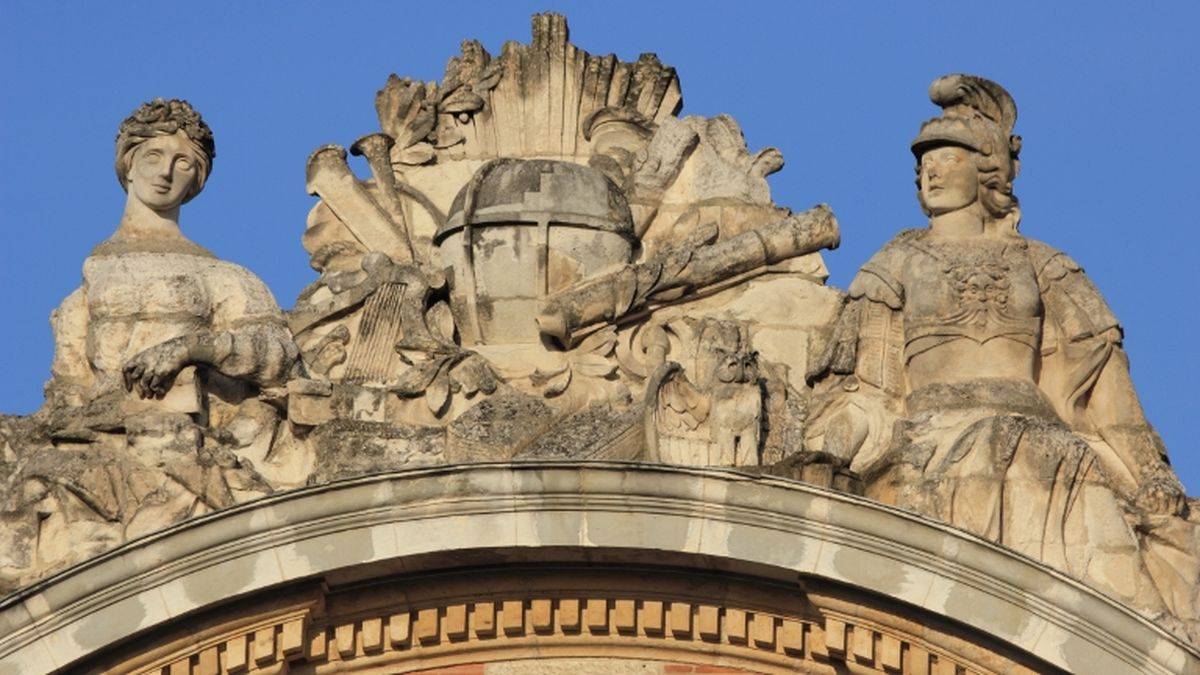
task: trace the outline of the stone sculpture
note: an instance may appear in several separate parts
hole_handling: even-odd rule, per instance
[[[11,590],[145,533],[278,490],[415,465],[532,458],[626,459],[771,472],[866,496],[930,516],[1017,550],[1118,598],[1181,634],[1200,637],[1198,512],[1175,477],[1132,389],[1119,323],[1080,267],[1063,253],[1023,236],[1013,184],[1019,169],[1015,103],[998,84],[965,74],[940,78],[930,91],[944,113],[923,125],[915,142],[918,197],[930,227],[902,232],[863,267],[846,295],[827,287],[820,250],[839,245],[838,223],[825,205],[796,214],[772,202],[766,177],[784,165],[778,149],[750,152],[735,121],[726,116],[678,118],[682,93],[675,71],[647,53],[631,64],[572,46],[562,16],[535,15],[531,45],[508,43],[497,58],[469,40],[438,83],[390,76],[374,100],[381,128],[349,145],[370,166],[370,179],[355,176],[340,145],[321,146],[308,158],[305,188],[317,197],[301,239],[319,276],[284,314],[257,277],[186,240],[177,226],[180,206],[202,190],[215,155],[211,131],[187,102],[154,100],[120,125],[115,169],[129,197],[120,227],[84,263],[83,283],[52,316],[57,349],[43,409],[28,418],[0,418],[0,591]]]
[[[532,45],[508,44],[497,59],[469,41],[438,84],[390,77],[375,99],[381,127],[349,146],[370,165],[371,179],[355,177],[340,146],[322,146],[307,162],[306,190],[319,197],[302,238],[319,275],[285,316],[257,277],[188,241],[178,230],[178,208],[202,189],[215,157],[211,131],[183,101],[153,101],[124,122],[118,137],[117,175],[129,195],[122,226],[85,261],[83,286],[54,313],[56,352],[45,406],[33,417],[3,419],[5,494],[4,587],[12,588],[148,531],[273,491],[407,465],[526,457],[619,458],[766,468],[845,487],[853,482],[836,461],[817,452],[780,464],[800,446],[809,389],[804,376],[840,305],[817,251],[838,245],[837,221],[824,205],[798,215],[772,203],[765,176],[783,167],[774,148],[751,154],[732,118],[676,118],[682,98],[676,73],[649,54],[632,63],[588,54],[570,44],[562,16],[535,16]],[[785,307],[762,299],[787,295]]]
[[[266,457],[280,418],[279,395],[297,363],[298,351],[270,291],[249,271],[220,259],[181,235],[179,208],[202,191],[216,154],[210,129],[187,101],[158,99],[141,106],[121,124],[116,143],[116,174],[128,200],[117,232],[94,249],[83,265],[83,283],[52,315],[56,349],[44,407],[32,419],[16,421],[7,441],[24,449],[11,464],[5,517],[16,530],[29,534],[36,543],[7,547],[4,572],[19,577],[32,566],[50,570],[84,558],[116,542],[161,528],[165,524],[271,492],[271,487],[248,459]]]
[[[1169,466],[1164,445],[1146,421],[1130,381],[1120,325],[1081,267],[1065,254],[1019,233],[1020,211],[1012,186],[1019,170],[1020,137],[1012,134],[1017,111],[1011,95],[994,82],[968,75],[948,75],[932,83],[929,96],[944,112],[925,123],[911,146],[917,161],[918,199],[930,226],[903,232],[872,257],[855,278],[823,363],[813,374],[825,379],[808,445],[846,460],[864,480],[868,496],[949,522],[1059,568],[1139,608],[1179,619],[1197,630],[1197,532],[1185,494]]]
[[[728,117],[679,119],[680,87],[674,72],[649,54],[632,63],[586,54],[569,43],[563,17],[539,14],[530,46],[509,43],[496,59],[477,43],[466,42],[439,85],[391,76],[375,100],[381,130],[355,141],[349,151],[366,157],[372,178],[355,179],[341,146],[320,147],[308,161],[308,189],[321,199],[311,213],[303,241],[321,278],[303,292],[289,316],[309,376],[290,383],[289,422],[310,445],[322,478],[366,468],[364,457],[376,457],[381,465],[552,456],[636,458],[659,457],[690,464],[768,465],[780,460],[803,425],[808,345],[822,341],[838,304],[816,251],[838,245],[837,224],[827,206],[796,215],[772,203],[764,177],[783,166],[778,150],[749,153],[737,125]],[[736,334],[737,359],[756,351],[756,367],[714,380],[712,359],[718,332],[686,328],[696,321]],[[675,396],[696,382],[705,388],[703,415],[692,409],[677,419]],[[773,293],[799,295],[793,309],[776,313],[750,298]]]

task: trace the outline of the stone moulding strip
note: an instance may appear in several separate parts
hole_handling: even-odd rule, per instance
[[[313,664],[332,663],[331,672],[384,667],[400,669],[421,669],[488,658],[489,654],[523,647],[551,656],[557,650],[574,656],[590,648],[599,656],[616,657],[621,645],[674,660],[704,662],[695,657],[709,654],[720,644],[724,658],[759,672],[793,673],[798,660],[828,663],[849,659],[882,670],[934,673],[980,672],[951,656],[861,625],[851,625],[832,618],[826,625],[766,613],[687,602],[590,597],[466,603],[404,611],[309,629],[303,640],[284,641],[288,626],[301,626],[296,622],[248,632],[171,660],[158,662],[136,672],[159,674],[165,667],[170,675],[207,675],[202,663],[235,663],[239,668],[253,661],[259,668],[290,658]]]
[[[608,658],[651,656],[680,662],[707,663],[716,656],[729,665],[766,673],[792,673],[802,660],[827,665],[849,660],[866,668],[896,672],[948,674],[986,672],[976,666],[905,635],[896,635],[848,617],[829,618],[823,623],[692,599],[636,599],[623,594],[605,598],[592,593],[586,597],[516,597],[510,600],[451,603],[370,615],[332,623],[314,623],[308,614],[288,613],[271,622],[262,622],[198,641],[186,650],[161,656],[129,671],[138,675],[216,675],[220,672],[271,672],[284,662],[303,663],[318,672],[349,672],[379,668],[400,672],[486,660],[493,656],[577,656],[585,652]]]
[[[731,471],[619,462],[544,462],[476,464],[418,469],[369,476],[276,495],[179,524],[130,543],[0,600],[0,674],[47,671],[67,666],[127,637],[223,600],[359,564],[391,560],[437,551],[526,547],[625,548],[679,552],[752,563],[855,586],[971,626],[1061,668],[1076,672],[1200,672],[1200,653],[1126,607],[1020,555],[950,527],[861,498],[786,480]]]

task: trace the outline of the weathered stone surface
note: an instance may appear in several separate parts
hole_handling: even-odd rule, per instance
[[[388,470],[398,466],[416,466],[437,464],[446,461],[445,435],[439,427],[396,426],[380,422],[352,420],[336,420],[315,428],[309,440],[314,448],[314,469],[308,479],[309,484],[324,484],[336,479],[347,478]]]
[[[256,669],[398,671],[546,658],[639,659],[776,674],[835,669],[870,672],[1155,673],[1195,672],[1200,655],[1118,602],[1020,554],[954,528],[862,498],[774,477],[752,479],[740,471],[659,465],[555,460],[415,469],[298,490],[186,523],[85,569],[75,569],[0,604],[0,672],[42,672],[48,663],[83,671],[158,672],[182,662],[175,672],[200,673],[203,653],[246,655]],[[230,611],[203,612],[223,597],[242,596]],[[894,667],[896,650],[907,658],[908,671]],[[136,641],[122,640],[132,630],[147,631]]]
[[[345,419],[445,429],[448,462],[504,458],[523,453],[589,457],[599,452],[685,463],[754,466],[780,461],[803,433],[812,346],[826,342],[841,296],[822,286],[825,274],[818,250],[838,245],[838,225],[827,206],[796,214],[772,202],[765,177],[784,165],[777,149],[750,152],[737,123],[727,116],[677,118],[681,97],[675,73],[649,54],[630,64],[588,54],[570,44],[562,16],[535,16],[532,44],[509,44],[495,59],[476,42],[466,42],[439,84],[391,76],[375,100],[381,131],[356,140],[350,150],[367,158],[372,178],[356,180],[339,146],[322,146],[308,161],[308,190],[319,197],[302,240],[321,278],[302,293],[289,317],[310,380],[290,385],[289,424],[315,428]],[[705,401],[675,420],[679,402],[654,397],[699,385]],[[685,325],[692,319],[727,324],[742,335],[731,352],[716,334]],[[713,370],[722,358],[742,363],[740,376],[713,380]],[[619,420],[620,434],[600,435],[596,410]],[[762,297],[789,293],[787,305],[767,306]],[[495,418],[521,400],[515,420]],[[662,367],[671,371],[671,383],[653,379]],[[639,433],[648,447],[633,449],[629,438]],[[563,426],[580,432],[568,441]]]
[[[464,462],[509,459],[550,428],[553,418],[553,413],[550,407],[540,399],[530,395],[510,390],[500,392],[496,395],[475,405],[453,422],[448,429],[447,459],[452,462]]]
[[[598,547],[597,559],[626,548],[704,555],[838,581],[974,626],[1058,665],[1129,664],[1128,651],[1094,652],[1061,617],[1073,612],[1122,622],[1092,605],[1045,609],[1033,600],[1047,588],[1083,603],[1103,603],[1048,571],[939,526],[822,492],[762,491],[780,476],[914,510],[1057,569],[1195,641],[1200,641],[1200,512],[1184,493],[1131,387],[1120,325],[1082,269],[1065,254],[1022,235],[1013,183],[1019,169],[1015,103],[996,83],[966,75],[941,77],[930,90],[944,114],[925,123],[912,146],[928,228],[900,233],[865,265],[846,294],[827,286],[821,250],[838,246],[841,234],[829,206],[796,213],[773,202],[766,177],[784,167],[778,149],[751,151],[732,117],[677,117],[682,104],[676,72],[648,53],[630,64],[572,46],[563,16],[535,15],[531,44],[508,43],[497,58],[469,40],[438,83],[390,76],[374,99],[380,125],[348,145],[369,166],[370,178],[356,176],[341,145],[321,145],[308,159],[304,188],[316,198],[301,238],[317,276],[285,315],[258,277],[184,239],[178,225],[180,206],[200,193],[216,155],[210,129],[184,100],[148,102],[120,126],[115,169],[128,200],[119,228],[84,261],[82,285],[52,314],[56,353],[43,409],[26,418],[0,417],[0,592],[14,591],[145,534],[268,495],[349,479],[338,497],[378,515],[398,508],[479,510],[308,534],[270,551],[192,570],[172,586],[124,597],[93,631],[94,646],[68,641],[42,656],[92,649],[228,597],[315,575],[367,580],[366,563],[405,566],[412,556],[481,548]],[[655,636],[701,652],[710,644],[735,645],[723,657],[791,672],[798,659],[846,659],[888,670],[986,670],[1005,660],[958,663],[903,625],[890,632],[857,622],[859,608],[805,617],[683,599],[614,597],[600,593],[431,603],[310,630],[305,608],[159,669],[275,667],[279,655],[320,659],[453,644],[474,637]],[[694,484],[678,468],[662,486],[633,471],[581,472],[616,485],[594,511],[517,516],[504,500],[540,498],[471,474],[394,484],[361,478],[405,467],[515,460],[609,460],[741,468],[735,479]],[[997,597],[936,566],[972,550],[1021,583]],[[567,500],[594,488],[550,469],[517,477]],[[666,503],[694,487],[709,491],[676,509],[629,520],[624,499]],[[275,507],[243,507],[268,523],[292,523],[286,492]],[[1174,642],[1153,638],[1154,667],[1189,659]],[[900,529],[850,545],[837,537],[887,520]],[[751,521],[704,520],[727,507]],[[905,536],[933,546],[905,558]],[[792,499],[768,514],[755,499]],[[624,665],[637,670],[645,653],[631,650]],[[134,553],[104,563],[142,564]],[[36,596],[19,606],[42,616]]]
[[[929,94],[944,114],[926,122],[911,147],[918,163],[918,198],[930,227],[902,232],[861,268],[816,375],[823,377],[807,446],[845,461],[864,478],[867,496],[941,519],[1063,570],[1200,642],[1200,525],[1132,388],[1119,323],[1081,267],[1060,251],[1019,234],[1020,211],[1012,189],[1019,167],[1020,137],[1013,134],[1017,108],[1008,93],[996,83],[969,75],[949,75],[934,81]]]
[[[597,459],[622,459],[641,456],[643,432],[641,427],[643,412],[635,406],[622,411],[604,404],[594,404],[584,409],[552,423],[552,432],[541,435],[514,456],[519,459],[545,459],[568,458]]]

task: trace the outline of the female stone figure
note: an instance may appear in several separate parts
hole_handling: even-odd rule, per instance
[[[1017,112],[1009,93],[988,79],[952,74],[934,81],[929,92],[944,114],[925,123],[911,148],[917,160],[918,197],[930,226],[900,233],[864,265],[850,287],[849,297],[826,354],[810,446],[850,461],[866,482],[868,496],[944,520],[1043,561],[1147,611],[1195,622],[1197,548],[1186,497],[1168,464],[1164,447],[1145,419],[1130,380],[1120,325],[1082,269],[1063,253],[1019,233],[1020,210],[1011,185],[1019,170],[1020,137],[1011,135]]]
[[[186,101],[157,99],[140,107],[121,124],[116,143],[116,174],[128,196],[118,231],[94,249],[83,265],[83,282],[52,315],[56,349],[44,407],[31,417],[0,419],[0,485],[0,525],[10,541],[0,548],[0,594],[138,536],[193,516],[268,493],[275,487],[302,482],[311,467],[289,447],[280,388],[296,365],[298,352],[274,298],[260,280],[244,268],[221,260],[183,236],[178,225],[180,206],[201,193],[215,155],[212,132]]]
[[[117,139],[116,174],[128,197],[117,233],[95,248],[84,264],[84,283],[55,313],[56,353],[48,392],[56,403],[76,405],[106,397],[122,389],[134,391],[141,399],[165,397],[181,370],[190,365],[201,366],[203,375],[213,375],[261,386],[282,384],[295,362],[296,350],[274,299],[262,282],[244,268],[221,260],[183,236],[178,225],[180,206],[200,193],[210,173],[215,152],[211,131],[187,101],[158,99],[142,106],[121,124]]]
[[[265,392],[285,383],[295,365],[298,352],[274,298],[262,282],[245,268],[222,260],[185,238],[179,228],[180,206],[201,193],[216,153],[210,129],[187,101],[157,99],[140,107],[121,124],[116,142],[116,176],[128,195],[118,231],[94,249],[83,265],[83,282],[52,315],[56,349],[44,407],[36,416],[54,448],[27,464],[61,506],[45,509],[62,516],[64,530],[91,514],[114,524],[117,541],[156,529],[174,521],[271,491],[261,475],[271,477],[267,461],[283,405]],[[84,533],[100,530],[87,524]]]

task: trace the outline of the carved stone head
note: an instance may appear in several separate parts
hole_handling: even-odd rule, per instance
[[[918,198],[925,213],[929,215],[957,201],[963,194],[974,192],[993,219],[1010,222],[1014,231],[1019,218],[1018,201],[1013,192],[1013,182],[1019,172],[1020,137],[1012,134],[1017,116],[1015,103],[1007,91],[993,81],[971,75],[954,74],[940,77],[930,85],[930,99],[944,109],[942,115],[925,121],[911,147],[916,159]],[[959,184],[968,173],[975,173],[978,189],[965,189]],[[939,189],[932,189],[928,170],[942,170],[932,183],[943,183]]]
[[[200,115],[187,101],[175,99],[167,100],[159,98],[142,105],[121,123],[116,140],[115,171],[122,188],[128,192],[132,189],[138,199],[154,209],[170,208],[189,201],[201,192],[210,173],[215,155],[215,147],[212,132]]]

